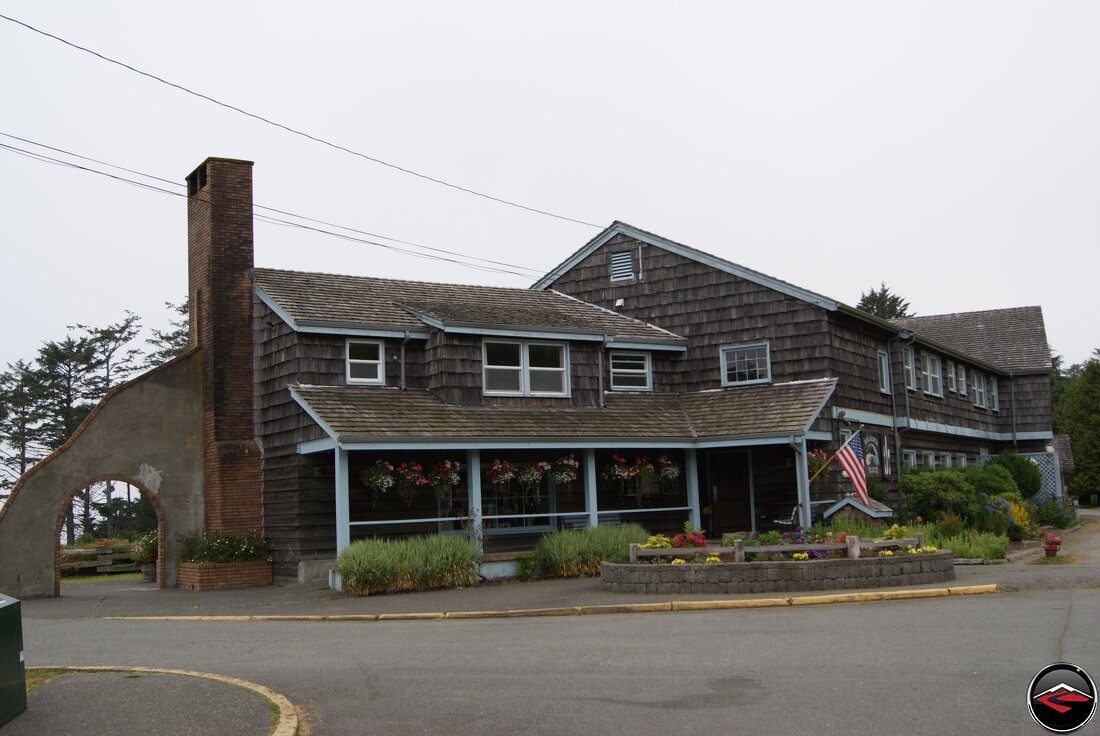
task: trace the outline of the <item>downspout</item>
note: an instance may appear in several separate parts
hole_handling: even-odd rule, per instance
[[[1009,370],[1010,388],[1010,398],[1012,417],[1013,450],[1015,453],[1018,449],[1017,414],[1015,400],[1015,374]]]
[[[401,344],[400,351],[400,388],[402,391],[406,390],[406,346],[410,339],[410,334],[409,330],[405,330],[404,334],[404,338]]]
[[[600,348],[598,356],[598,399],[600,408],[605,408],[604,377],[604,354],[610,341],[610,336],[604,335]]]

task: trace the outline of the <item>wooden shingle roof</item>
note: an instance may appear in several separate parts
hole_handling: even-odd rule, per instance
[[[554,291],[534,291],[526,289],[448,284],[256,268],[254,275],[254,284],[299,325],[424,330],[425,318],[451,326],[459,326],[582,333],[649,342],[682,343],[683,338],[660,328]]]
[[[1008,372],[1038,372],[1051,370],[1051,362],[1041,307],[1037,306],[1022,307],[926,316],[910,317],[892,320],[895,324],[913,331],[918,337],[922,336]]]
[[[691,441],[695,439],[793,435],[805,432],[835,388],[835,378],[785,384],[756,386],[688,394],[608,394],[605,407],[462,406],[445,404],[428,391],[348,386],[295,386],[292,394],[334,439],[342,443],[370,442],[531,440],[546,441],[624,440]]]
[[[1059,460],[1060,468],[1063,472],[1069,472],[1074,470],[1074,463],[1071,442],[1071,437],[1068,435],[1055,435],[1051,443],[1054,448]]]

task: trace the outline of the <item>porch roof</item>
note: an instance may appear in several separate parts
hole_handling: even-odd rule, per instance
[[[295,386],[290,390],[296,400],[333,440],[341,445],[373,443],[515,441],[584,443],[614,441],[665,442],[688,445],[696,441],[786,436],[806,433],[833,391],[835,378],[781,384],[755,386],[687,394],[608,394],[605,407],[537,406],[462,406],[445,404],[428,391],[350,386]]]

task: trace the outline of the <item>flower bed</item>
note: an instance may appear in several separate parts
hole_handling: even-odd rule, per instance
[[[179,562],[178,567],[177,583],[179,587],[200,591],[263,586],[272,584],[272,564],[265,560],[254,560],[242,562]]]
[[[665,564],[618,564],[606,562],[601,563],[601,582],[604,590],[626,593],[694,593],[727,594],[831,590],[884,587],[948,582],[955,579],[953,556],[948,550],[930,553],[867,557],[852,559],[826,559],[802,561],[689,563]]]

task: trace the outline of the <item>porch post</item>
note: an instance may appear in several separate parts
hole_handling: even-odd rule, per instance
[[[688,448],[685,452],[685,477],[687,489],[688,503],[690,510],[690,522],[693,529],[701,529],[701,513],[697,459],[697,453],[695,448]]]
[[[477,545],[481,552],[481,542],[483,538],[482,517],[481,509],[482,505],[481,490],[480,450],[472,449],[467,451],[467,478],[469,529],[469,536]]]
[[[588,515],[587,527],[592,528],[598,527],[597,489],[596,485],[597,481],[595,450],[591,448],[583,449],[584,468],[585,508]]]
[[[336,551],[337,557],[350,543],[349,479],[348,460],[348,452],[339,446],[334,451],[334,475],[336,530]],[[342,582],[338,573],[331,571],[329,583],[330,587],[342,591]]]
[[[808,528],[810,524],[810,498],[808,476],[807,447],[804,435],[796,445],[792,443],[795,454],[795,467],[797,486],[797,494],[799,510],[799,523],[802,528]]]

